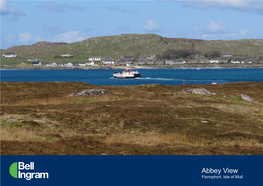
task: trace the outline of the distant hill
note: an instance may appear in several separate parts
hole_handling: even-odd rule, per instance
[[[136,57],[140,56],[153,54],[160,55],[166,50],[181,49],[185,49],[193,51],[198,51],[203,55],[213,51],[228,52],[234,53],[234,56],[242,56],[253,57],[263,55],[263,40],[261,39],[228,40],[213,40],[209,41],[196,39],[172,38],[168,38],[153,34],[122,34],[120,35],[95,37],[69,44],[65,43],[54,43],[42,41],[31,45],[14,46],[5,50],[1,50],[1,53],[6,52],[14,52],[21,57],[47,57],[50,59],[62,53],[70,53],[84,57],[92,56],[113,57],[117,59],[122,56],[132,56]]]

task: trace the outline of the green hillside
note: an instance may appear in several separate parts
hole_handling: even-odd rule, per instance
[[[65,43],[54,43],[42,41],[31,45],[14,46],[5,50],[1,50],[1,53],[9,52],[18,54],[18,59],[2,59],[4,63],[8,60],[10,64],[17,64],[23,62],[27,63],[26,60],[31,57],[40,59],[42,63],[55,62],[63,61],[64,62],[87,62],[89,56],[114,57],[116,60],[122,56],[133,56],[135,57],[153,54],[160,55],[165,51],[171,49],[186,49],[190,51],[197,51],[204,55],[215,51],[226,52],[230,52],[234,54],[234,57],[254,57],[263,56],[263,40],[261,39],[228,40],[214,40],[210,41],[193,39],[175,38],[168,38],[153,34],[120,34],[122,35],[110,36],[94,37],[89,39],[69,44]],[[68,59],[54,58],[63,53],[70,53],[75,54],[73,58]]]

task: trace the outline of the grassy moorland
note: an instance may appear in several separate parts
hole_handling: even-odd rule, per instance
[[[118,155],[190,155],[194,154],[211,155],[233,154],[256,155],[263,155],[263,83],[257,82],[249,82],[212,85],[192,85],[176,86],[154,85],[156,84],[133,86],[100,86],[74,82],[1,82],[1,154],[20,155],[24,154],[81,155],[97,154]],[[111,92],[111,95],[103,96],[67,97],[71,93],[86,89],[94,88],[103,88]],[[204,88],[218,94],[213,96],[186,94],[180,95],[176,92],[189,87]],[[246,94],[255,99],[258,103],[252,103],[242,100],[240,94]]]

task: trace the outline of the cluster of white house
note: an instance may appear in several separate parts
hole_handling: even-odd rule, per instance
[[[81,66],[97,66],[97,63],[92,62],[88,63],[74,63],[70,62],[66,63],[59,63],[51,62],[53,63],[46,64],[46,66],[55,67],[66,67]]]
[[[63,66],[67,67],[76,66],[96,66],[99,64],[96,62],[100,62],[101,65],[105,65],[109,66],[114,65],[132,65],[130,64],[137,65],[172,65],[181,64],[179,65],[188,64],[206,64],[204,63],[211,64],[223,63],[242,64],[246,63],[249,64],[254,63],[256,62],[254,58],[246,59],[245,61],[243,60],[238,60],[216,59],[195,59],[201,56],[196,54],[194,59],[188,59],[188,61],[182,60],[167,59],[161,60],[163,59],[157,59],[155,55],[151,55],[147,56],[139,57],[138,60],[134,60],[134,56],[130,56],[120,57],[120,59],[116,60],[115,61],[113,57],[105,58],[104,58],[100,56],[90,56],[87,63],[76,63],[72,62],[64,63],[50,63],[45,65],[48,66]],[[28,61],[32,61],[31,65],[36,66],[42,65],[38,58],[29,58]],[[1,56],[4,57],[10,57],[12,58],[17,57],[16,53],[5,53]],[[61,54],[58,56],[68,58],[73,57],[73,54]],[[223,53],[222,57],[233,57],[233,53]],[[262,61],[259,61],[259,63],[263,63]]]
[[[174,65],[193,64],[202,64],[206,63],[209,64],[228,63],[228,60],[223,60],[225,61],[219,60],[214,60],[200,61],[196,62],[198,61],[189,60],[188,63],[184,60],[178,60],[167,59],[163,60],[153,60],[151,61],[149,60],[145,62],[146,61],[137,61],[133,62],[127,61],[118,61],[116,64],[121,65],[126,65],[128,66],[132,64],[135,65]],[[45,65],[48,66],[63,66],[67,67],[74,66],[98,66],[98,63],[96,62],[82,63],[74,63],[71,62],[67,63],[50,63]],[[116,63],[113,61],[110,62],[106,61],[100,64],[110,66],[115,64]],[[246,61],[235,61],[233,60],[229,62],[233,64],[244,64],[245,62]],[[251,61],[247,61],[246,63],[250,64],[252,63]],[[36,62],[33,62],[32,65],[36,64]]]
[[[5,57],[13,57],[11,58],[17,57],[16,53],[6,53],[2,54],[3,59]]]

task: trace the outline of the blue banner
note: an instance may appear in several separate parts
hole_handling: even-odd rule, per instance
[[[1,155],[1,186],[10,185],[58,185],[94,185],[98,186],[103,185],[125,186],[154,185],[230,185],[245,185],[262,184],[263,172],[263,156],[22,156],[11,156]]]

